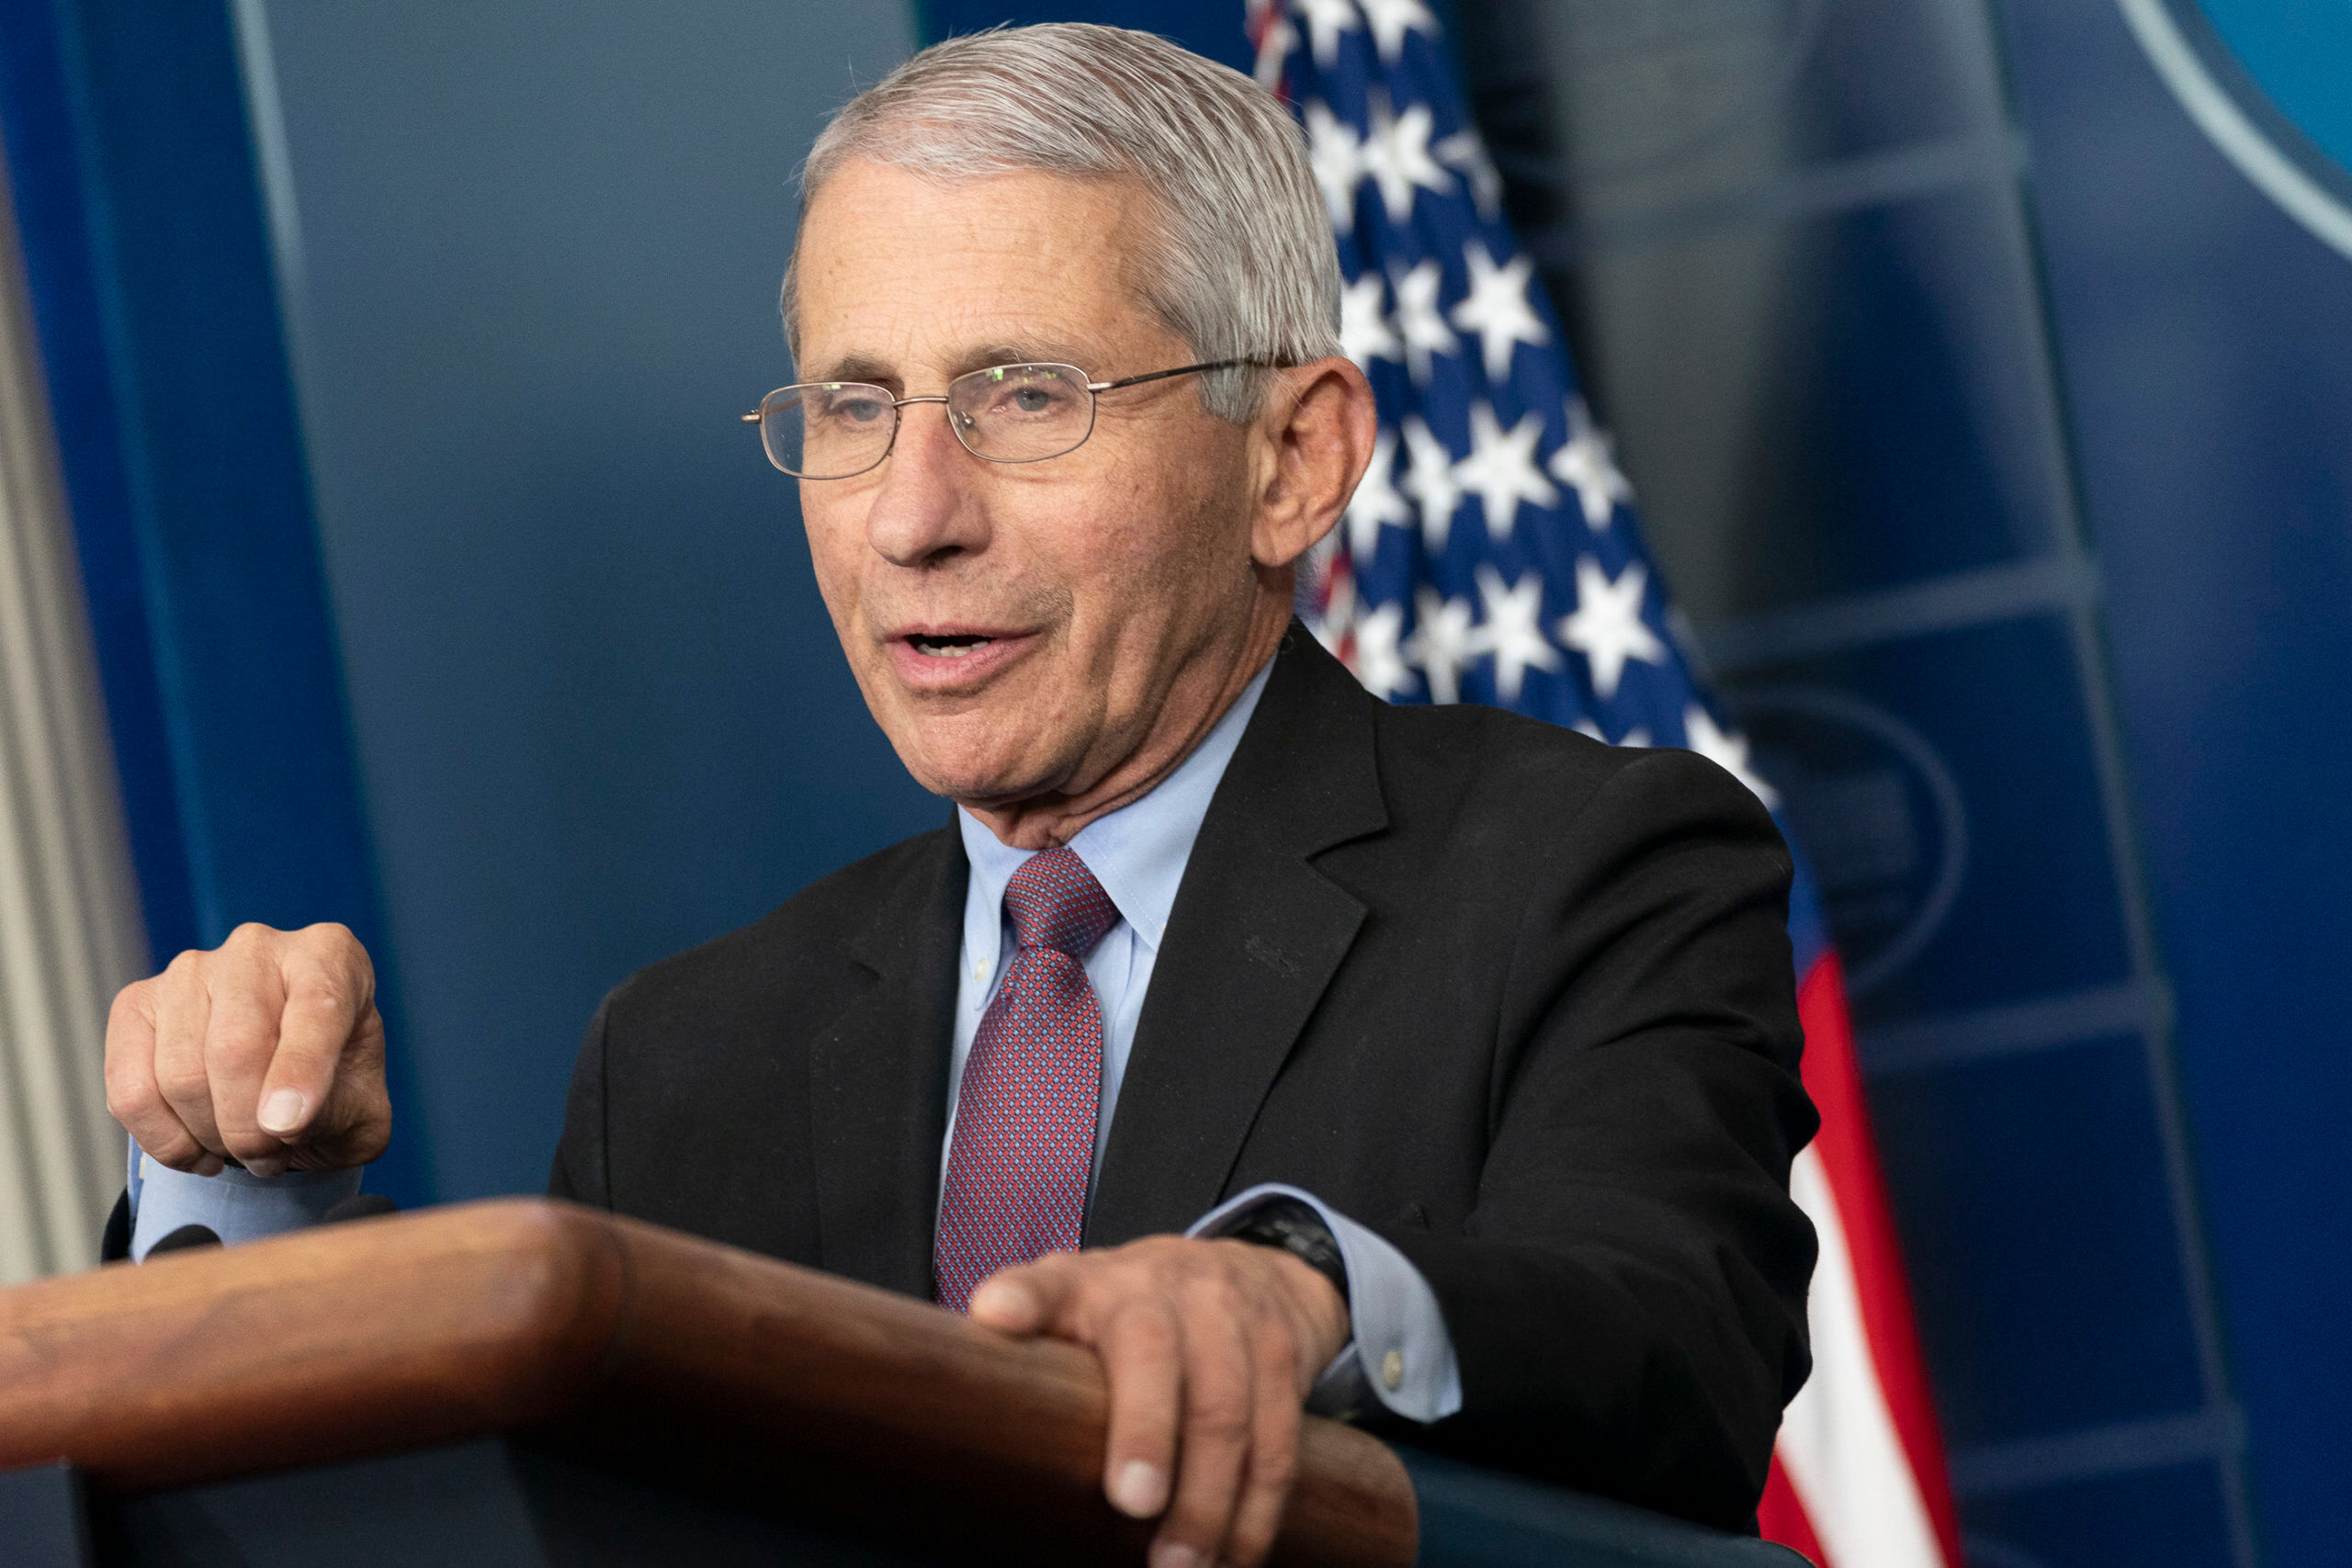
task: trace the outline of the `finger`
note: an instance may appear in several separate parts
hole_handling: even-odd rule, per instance
[[[109,1015],[104,1071],[108,1109],[145,1155],[174,1169],[191,1169],[201,1160],[214,1161],[213,1174],[219,1168],[216,1157],[209,1155],[178,1118],[160,1091],[154,1073],[155,1019],[153,1010],[153,979],[128,986],[117,997]]]
[[[1290,1332],[1273,1316],[1261,1318],[1250,1338],[1253,1360],[1255,1405],[1249,1458],[1241,1495],[1220,1560],[1238,1568],[1255,1568],[1272,1549],[1296,1472],[1301,1408],[1295,1383],[1297,1353]]]
[[[1174,1497],[1152,1550],[1152,1568],[1191,1568],[1214,1562],[1234,1517],[1257,1404],[1251,1359],[1241,1325],[1241,1304],[1230,1282],[1221,1275],[1195,1279],[1182,1295],[1183,1393],[1178,1480]]]
[[[1182,1336],[1173,1309],[1163,1296],[1137,1296],[1117,1305],[1101,1325],[1095,1347],[1104,1367],[1110,1403],[1104,1475],[1105,1495],[1115,1508],[1134,1518],[1157,1517],[1169,1505],[1176,1457],[1183,1384]]]
[[[277,974],[284,1001],[277,1025],[277,1046],[257,1095],[257,1121],[262,1129],[289,1143],[301,1141],[330,1100],[347,1052],[374,1014],[372,969],[354,937],[339,925],[307,929],[278,962]]]
[[[309,1169],[342,1168],[366,1164],[379,1156],[390,1143],[391,1114],[384,1068],[384,1030],[380,1013],[371,1003],[360,1020],[356,1032],[340,1056],[325,1104],[314,1112],[300,1141],[288,1145],[295,1166]]]
[[[255,1175],[275,1176],[285,1168],[285,1145],[259,1126],[256,1115],[264,1078],[278,1044],[278,1022],[285,1002],[277,963],[258,928],[240,928],[205,966],[209,1007],[203,1051],[212,1113],[223,1147]]]
[[[976,1321],[1008,1334],[1034,1334],[1068,1326],[1074,1313],[1083,1269],[1076,1254],[1049,1254],[1031,1263],[1001,1270],[977,1286],[968,1303],[969,1315]]]
[[[211,1002],[201,972],[206,954],[183,953],[156,978],[154,999],[155,1036],[153,1068],[159,1091],[181,1124],[204,1150],[217,1157],[227,1154],[212,1109],[210,1083],[204,1057]]]

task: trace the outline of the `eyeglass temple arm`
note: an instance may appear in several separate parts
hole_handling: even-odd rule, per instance
[[[1263,368],[1290,368],[1288,362],[1276,359],[1237,358],[1178,367],[1108,382],[1087,384],[1088,390],[1096,393],[1130,387],[1181,376],[1245,367]]]

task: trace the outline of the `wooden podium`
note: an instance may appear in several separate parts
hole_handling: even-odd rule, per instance
[[[929,1304],[565,1202],[510,1199],[325,1227],[244,1247],[180,1253],[0,1292],[0,1559],[51,1568],[113,1563],[475,1564],[1140,1562],[1151,1529],[1116,1515],[1099,1488],[1106,1403],[1098,1363],[1073,1346],[1008,1339]],[[1340,1423],[1309,1419],[1277,1562],[1395,1568],[1419,1562],[1735,1565],[1801,1562],[1778,1549],[1399,1451]]]

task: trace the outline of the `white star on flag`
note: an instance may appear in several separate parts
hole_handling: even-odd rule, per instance
[[[1395,326],[1402,338],[1407,366],[1415,383],[1425,383],[1429,378],[1432,355],[1457,353],[1460,344],[1437,306],[1442,285],[1442,268],[1439,262],[1431,258],[1395,276]]]
[[[1465,599],[1446,599],[1432,587],[1423,586],[1417,592],[1418,626],[1402,649],[1405,658],[1421,670],[1433,703],[1451,704],[1459,701],[1461,671],[1483,653],[1483,641],[1474,628],[1474,610]]]
[[[1612,438],[1596,425],[1582,397],[1573,395],[1566,403],[1568,440],[1550,459],[1551,473],[1577,492],[1586,524],[1596,532],[1608,526],[1615,505],[1633,500],[1632,487],[1614,461]]]
[[[1522,254],[1503,266],[1497,266],[1484,245],[1474,241],[1464,248],[1470,280],[1469,294],[1451,311],[1451,324],[1464,333],[1475,333],[1480,339],[1487,379],[1498,385],[1509,381],[1515,345],[1521,343],[1538,346],[1549,341],[1549,334],[1527,298],[1533,267],[1532,258]]]
[[[1779,797],[1772,786],[1751,770],[1748,746],[1746,737],[1736,729],[1719,729],[1703,707],[1694,704],[1688,705],[1684,717],[1687,748],[1715,762],[1753,792],[1768,808],[1778,808]]]
[[[1385,525],[1405,525],[1412,522],[1412,509],[1391,480],[1397,451],[1395,434],[1384,429],[1377,434],[1372,461],[1347,506],[1345,516],[1351,554],[1358,562],[1367,561],[1376,550],[1379,529]]]
[[[1367,370],[1373,358],[1401,360],[1404,351],[1387,319],[1385,305],[1385,280],[1379,272],[1368,269],[1354,283],[1346,285],[1342,290],[1340,338],[1344,355]]]
[[[1393,64],[1400,55],[1407,32],[1417,30],[1434,38],[1439,30],[1435,17],[1421,0],[1362,0],[1362,9],[1372,30],[1380,59]]]
[[[1516,525],[1521,506],[1529,502],[1544,508],[1557,503],[1560,494],[1538,468],[1534,455],[1542,434],[1542,416],[1530,412],[1510,432],[1504,432],[1490,404],[1481,400],[1471,406],[1472,453],[1454,466],[1453,479],[1462,490],[1480,496],[1490,538],[1506,539]]]
[[[1643,619],[1642,609],[1646,585],[1646,570],[1641,562],[1630,562],[1613,582],[1597,559],[1586,554],[1577,561],[1577,609],[1557,625],[1560,643],[1581,653],[1588,661],[1596,695],[1604,702],[1613,700],[1628,659],[1661,665],[1668,659],[1668,649]]]
[[[1295,10],[1303,15],[1307,24],[1315,60],[1327,70],[1337,62],[1341,33],[1357,29],[1361,22],[1356,0],[1295,0]]]
[[[1364,172],[1375,181],[1391,222],[1401,224],[1410,220],[1418,189],[1425,188],[1442,194],[1452,189],[1453,177],[1431,157],[1429,145],[1433,125],[1431,112],[1426,105],[1415,105],[1400,116],[1394,114],[1385,94],[1375,90],[1370,97],[1368,131],[1359,154]]]
[[[1483,220],[1491,221],[1500,214],[1503,181],[1476,130],[1466,128],[1434,143],[1431,150],[1439,161],[1465,178],[1470,186],[1476,209]]]
[[[1325,197],[1328,211],[1337,233],[1343,236],[1352,232],[1356,193],[1364,172],[1362,142],[1351,126],[1331,113],[1327,104],[1317,99],[1304,106],[1304,119],[1308,137],[1310,168]]]
[[[1541,631],[1543,579],[1532,570],[1522,575],[1515,586],[1506,586],[1500,573],[1490,564],[1481,563],[1475,573],[1486,613],[1485,643],[1494,656],[1497,691],[1506,704],[1517,702],[1527,669],[1557,671],[1561,658]]]
[[[1401,487],[1419,509],[1427,551],[1433,556],[1443,552],[1450,536],[1451,524],[1464,494],[1454,477],[1454,466],[1450,450],[1418,416],[1408,416],[1401,425],[1408,455],[1408,467]]]
[[[1385,701],[1410,691],[1416,681],[1398,646],[1404,606],[1390,602],[1358,618],[1354,624],[1354,671],[1361,684]]]

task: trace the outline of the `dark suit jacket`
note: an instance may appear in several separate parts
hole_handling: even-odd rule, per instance
[[[1688,751],[1620,750],[1492,708],[1383,705],[1295,625],[1193,847],[1154,974],[1091,1206],[1088,1247],[1181,1230],[1225,1197],[1261,1181],[1294,1182],[1385,1235],[1420,1269],[1441,1303],[1458,1356],[1465,1404],[1453,1419],[1398,1434],[1432,1447],[1735,1529],[1751,1525],[1781,1408],[1808,1371],[1804,1305],[1815,1240],[1786,1192],[1790,1161],[1815,1124],[1797,1076],[1800,1043],[1784,913],[1792,863],[1767,813],[1725,773]],[[550,1189],[560,1194],[911,1294],[928,1295],[967,863],[952,827],[899,843],[809,887],[756,924],[639,972],[607,997],[581,1049]]]

